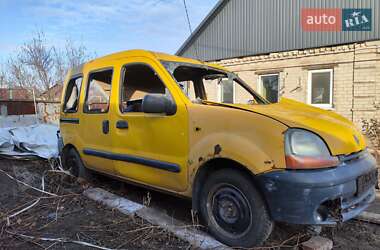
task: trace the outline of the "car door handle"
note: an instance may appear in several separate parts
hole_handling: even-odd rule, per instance
[[[104,120],[102,123],[102,130],[104,134],[108,134],[109,132],[109,122],[108,120]]]
[[[128,129],[129,127],[129,125],[127,121],[123,120],[120,120],[116,122],[116,128],[121,129]]]

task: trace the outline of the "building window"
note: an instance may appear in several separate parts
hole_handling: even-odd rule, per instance
[[[315,70],[309,71],[308,80],[308,103],[315,106],[322,108],[326,108],[327,109],[332,108],[333,104],[332,105],[333,82],[333,69],[325,69],[323,70]]]
[[[233,104],[234,102],[234,81],[232,81],[227,79],[225,80],[221,80],[219,86],[219,101],[223,103],[229,103]]]
[[[113,70],[108,68],[107,70],[95,72],[90,74],[88,83],[87,92],[84,110],[87,113],[107,113],[109,108],[111,89],[112,78]]]
[[[259,78],[258,90],[261,95],[269,101],[269,102],[274,103],[278,102],[279,96],[279,74],[268,74],[266,75],[261,75]]]
[[[186,96],[192,101],[196,101],[196,96],[195,85],[193,81],[189,80],[186,81],[178,82],[178,84],[181,89]]]

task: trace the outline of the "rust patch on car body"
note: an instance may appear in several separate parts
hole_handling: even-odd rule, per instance
[[[219,155],[222,150],[222,148],[218,143],[216,146],[215,144],[214,151],[214,155]]]

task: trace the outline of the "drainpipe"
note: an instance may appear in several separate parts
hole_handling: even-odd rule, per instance
[[[354,104],[355,96],[354,98],[355,91],[354,93],[355,83],[355,69],[356,55],[356,51],[357,43],[355,43],[354,46],[353,63],[352,71],[353,69],[352,76],[352,104],[351,113],[352,111],[351,121],[354,122],[354,106],[355,108]]]

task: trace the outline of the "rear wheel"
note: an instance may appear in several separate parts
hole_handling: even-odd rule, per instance
[[[73,176],[77,177],[80,177],[89,180],[91,180],[92,176],[90,172],[84,165],[77,151],[73,148],[64,151],[63,160],[63,169],[69,171]]]
[[[220,170],[212,174],[207,180],[204,187],[201,191],[200,202],[200,210],[202,218],[215,238],[224,243],[230,246],[248,248],[260,245],[268,238],[273,228],[273,223],[269,216],[265,205],[260,195],[253,184],[251,178],[236,170],[228,169]]]

